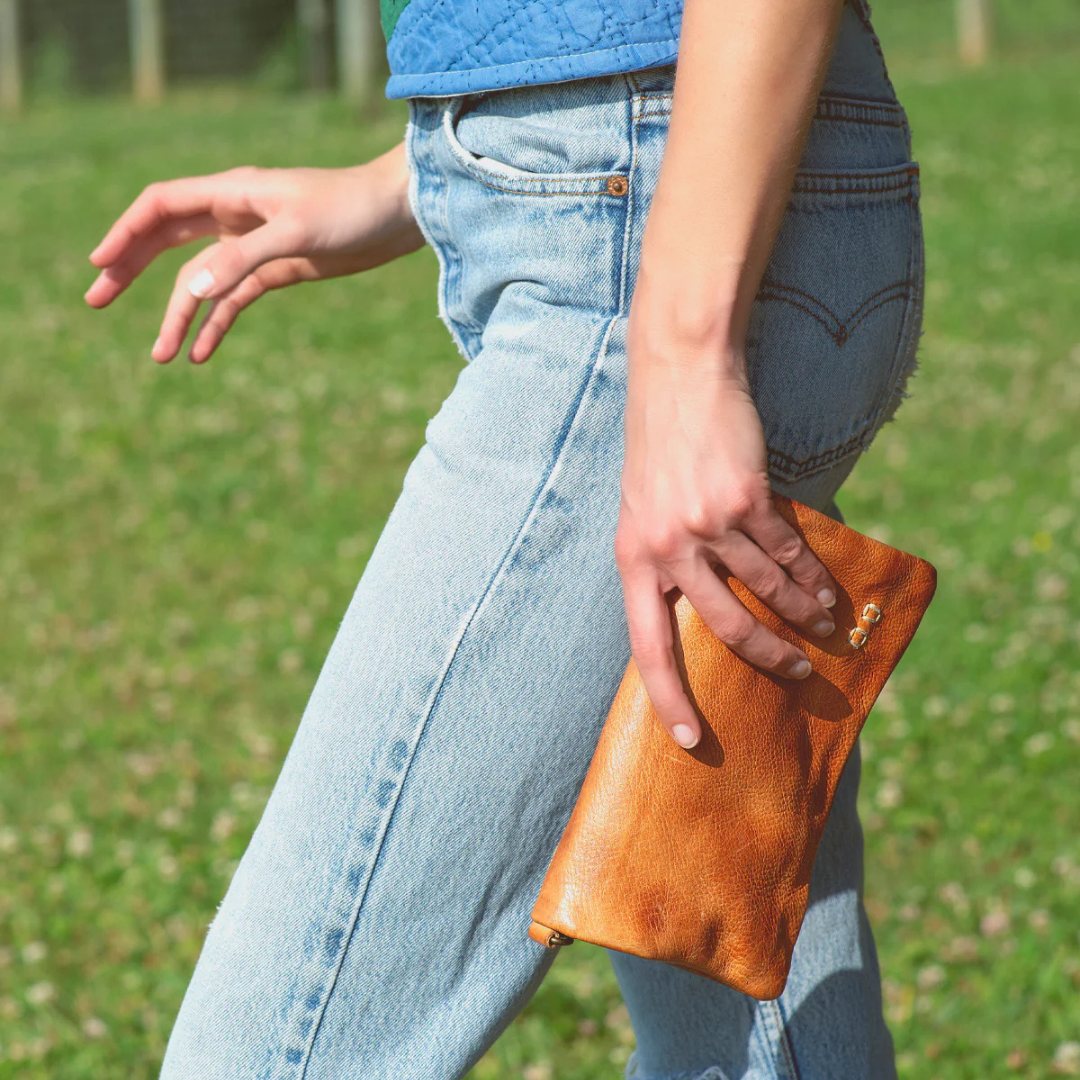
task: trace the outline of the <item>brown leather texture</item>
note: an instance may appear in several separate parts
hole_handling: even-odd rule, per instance
[[[680,748],[663,729],[631,660],[610,710],[574,810],[550,864],[532,914],[529,937],[553,948],[577,939],[685,968],[763,1000],[778,997],[786,984],[793,948],[806,911],[812,866],[840,775],[873,703],[910,642],[935,591],[936,573],[930,563],[874,540],[800,503],[775,495],[776,507],[803,537],[837,582],[836,629],[828,639],[805,638],[729,576],[726,580],[745,606],[774,632],[805,650],[814,670],[805,681],[782,680],[750,665],[719,641],[683,596],[675,605],[684,676],[702,723],[702,739],[691,751]]]

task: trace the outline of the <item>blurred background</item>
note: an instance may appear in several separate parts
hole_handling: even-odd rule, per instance
[[[342,166],[371,157],[402,137],[404,107],[382,101],[383,45],[372,0],[0,0],[0,966],[0,1079],[150,1080],[205,932],[265,801],[330,641],[429,419],[452,386],[462,362],[436,317],[434,257],[426,250],[368,275],[270,295],[245,314],[211,364],[155,366],[148,353],[182,252],[163,259],[108,314],[90,312],[80,298],[94,275],[85,257],[115,217],[148,181],[246,164]],[[997,1080],[1080,1075],[1080,558],[1080,0],[877,0],[874,17],[920,160],[929,262],[925,333],[911,397],[859,466],[839,499],[851,525],[935,561],[942,577],[937,602],[865,728],[862,806],[867,842],[866,898],[880,946],[886,1004],[904,1080]],[[473,1072],[476,1080],[589,1080],[619,1077],[634,1040],[604,953],[581,943],[563,952],[536,998]]]

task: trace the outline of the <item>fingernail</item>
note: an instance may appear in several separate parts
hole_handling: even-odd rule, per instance
[[[836,602],[836,597],[833,591],[829,589],[822,589],[817,595],[817,599],[824,607],[829,608],[833,607]]]
[[[698,741],[698,737],[690,726],[683,724],[675,724],[672,729],[672,735],[679,744],[681,746],[688,749],[696,745]]]
[[[813,627],[813,631],[817,636],[824,637],[830,636],[835,628],[834,623],[830,620],[822,620]]]
[[[811,666],[808,660],[804,659],[800,659],[794,663],[788,671],[788,677],[795,679],[805,679],[811,672]]]
[[[201,299],[205,299],[214,288],[215,280],[212,273],[207,269],[203,269],[189,282],[188,289],[191,294],[197,298]]]

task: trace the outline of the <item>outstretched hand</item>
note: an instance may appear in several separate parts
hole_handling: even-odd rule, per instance
[[[425,242],[407,203],[408,172],[402,144],[366,165],[341,169],[270,169],[244,167],[217,174],[150,184],[123,213],[89,257],[101,272],[85,294],[86,303],[98,309],[110,305],[160,253],[208,236],[217,239],[181,267],[151,354],[156,361],[164,363],[178,355],[203,300],[211,303],[188,353],[193,362],[203,362],[211,356],[240,313],[270,289],[363,271],[419,248]]]

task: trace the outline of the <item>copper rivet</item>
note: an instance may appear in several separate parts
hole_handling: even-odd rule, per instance
[[[607,192],[614,196],[624,196],[628,190],[628,182],[626,178],[622,176],[613,176],[608,179],[606,186]]]

